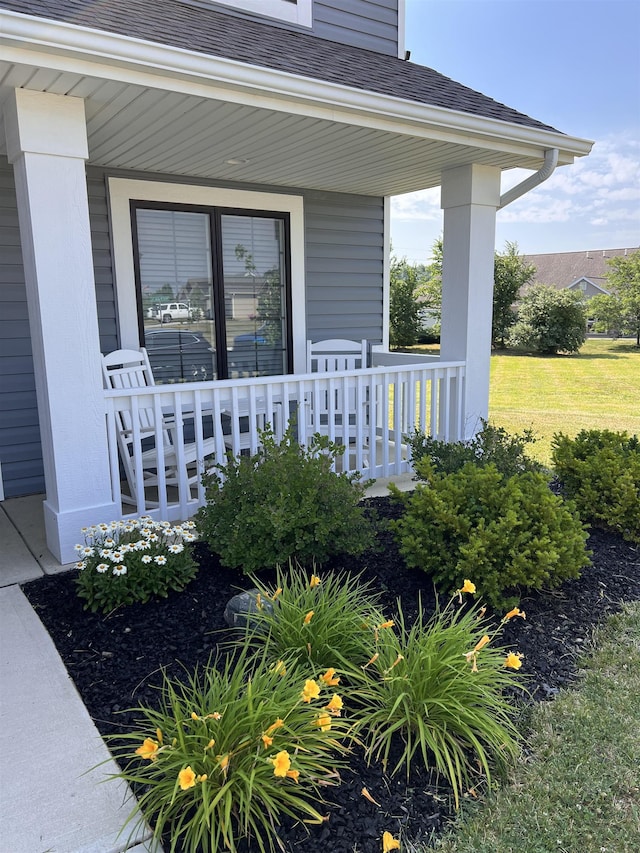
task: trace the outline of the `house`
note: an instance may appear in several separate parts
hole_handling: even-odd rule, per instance
[[[0,341],[0,463],[4,497],[43,492],[48,547],[62,563],[71,560],[81,526],[120,517],[127,509],[172,519],[193,513],[204,496],[179,473],[176,495],[168,489],[159,454],[155,502],[144,493],[145,435],[132,426],[133,509],[125,507],[115,424],[124,411],[130,424],[143,411],[157,415],[155,441],[161,441],[165,414],[172,412],[177,431],[173,446],[180,469],[187,439],[201,452],[212,437],[200,424],[207,418],[219,451],[256,448],[256,428],[277,413],[282,423],[295,414],[301,441],[321,398],[335,408],[324,417],[331,434],[351,399],[365,401],[354,419],[359,446],[353,462],[372,476],[400,473],[409,467],[401,438],[417,424],[449,439],[471,434],[487,413],[495,220],[500,207],[546,178],[555,169],[589,153],[592,146],[406,59],[401,0],[0,0]],[[442,349],[437,360],[388,353],[389,198],[397,194],[441,186],[444,228]],[[100,355],[121,348],[138,349],[152,331],[187,331],[207,369],[190,359],[181,341],[163,368],[167,376],[181,360],[180,382],[160,380],[154,388],[104,390]],[[306,341],[329,338],[367,339],[370,366],[321,380],[306,373]],[[515,167],[536,173],[501,198],[500,172]],[[256,357],[251,370],[237,370],[233,353],[239,343]],[[158,319],[157,304],[182,303],[183,316]]]
[[[610,269],[607,261],[612,258],[630,255],[637,251],[637,248],[622,248],[620,249],[605,249],[531,255],[524,256],[524,263],[536,267],[536,274],[528,286],[535,284],[542,284],[561,289],[569,289],[579,291],[587,298],[600,294],[609,294],[606,276]]]

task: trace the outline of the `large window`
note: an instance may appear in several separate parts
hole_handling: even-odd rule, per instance
[[[156,382],[173,382],[284,374],[292,370],[291,321],[291,294],[289,264],[289,219],[288,214],[132,201],[131,206],[134,242],[134,260],[141,342],[147,348]]]

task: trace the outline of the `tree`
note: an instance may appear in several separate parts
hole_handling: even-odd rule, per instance
[[[424,276],[424,268],[409,263],[406,258],[399,259],[394,256],[391,258],[390,279],[390,346],[394,348],[410,346],[415,344],[422,326],[420,315],[421,305],[417,302],[418,290]]]
[[[599,302],[595,305],[599,308],[598,319],[605,319],[604,314],[608,311],[618,318],[620,332],[635,335],[636,339],[636,346],[640,347],[640,252],[636,252],[630,255],[611,258],[607,263],[611,270],[605,275],[612,292],[609,297],[599,297]]]
[[[577,352],[585,341],[586,333],[586,313],[581,294],[567,289],[559,290],[549,286],[538,284],[530,288],[521,300],[517,320],[509,333],[510,344],[546,354],[555,354],[559,352]]]
[[[504,253],[495,252],[492,328],[492,345],[501,349],[505,348],[509,331],[516,321],[516,312],[513,306],[521,288],[530,282],[535,275],[536,271],[535,266],[526,264],[523,257],[519,255],[517,243],[506,241]]]

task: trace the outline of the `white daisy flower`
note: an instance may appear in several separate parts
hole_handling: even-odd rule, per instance
[[[167,558],[163,555],[159,555],[154,558],[154,562],[159,565],[166,565],[167,561]]]
[[[174,544],[169,546],[169,551],[174,554],[178,554],[184,551],[184,545],[180,544]]]
[[[76,569],[83,570],[86,568],[86,562],[84,561],[78,561],[80,562],[76,562],[75,567]]]
[[[150,555],[146,554],[142,556],[141,560],[143,564],[148,564],[152,562],[152,558]]]
[[[96,565],[96,571],[99,573],[104,573],[108,571],[110,565],[103,563]]]
[[[127,567],[124,565],[118,565],[113,567],[113,574],[119,576],[125,575],[127,572]]]

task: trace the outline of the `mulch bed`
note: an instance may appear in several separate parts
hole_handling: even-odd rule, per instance
[[[132,605],[107,616],[86,612],[75,592],[74,572],[44,577],[22,588],[48,630],[95,723],[103,736],[125,731],[132,721],[125,708],[156,703],[161,668],[176,677],[209,659],[219,642],[231,638],[222,618],[225,604],[238,590],[249,588],[250,582],[238,572],[224,568],[205,546],[197,545],[200,573],[183,592],[142,605]],[[593,529],[588,544],[594,561],[578,580],[565,582],[557,591],[525,595],[519,605],[527,612],[527,620],[516,619],[507,624],[503,636],[504,645],[524,653],[523,672],[528,672],[531,701],[546,701],[578,676],[576,655],[590,639],[594,626],[627,601],[640,599],[640,548],[614,534]],[[327,791],[329,820],[320,827],[305,827],[285,821],[278,831],[286,853],[316,853],[320,849],[340,853],[379,853],[384,829],[426,844],[452,817],[451,791],[415,762],[408,781],[403,771],[391,779],[376,765],[368,767],[361,757],[355,754],[348,770],[342,774],[342,785]],[[429,576],[406,567],[389,529],[378,533],[378,548],[358,558],[339,558],[323,568],[344,569],[360,575],[382,594],[385,610],[392,618],[398,597],[409,623],[417,612],[419,594],[425,613],[433,612],[435,597]],[[397,517],[401,509],[387,497],[365,501],[381,520]],[[375,805],[361,795],[363,786],[380,805]]]

